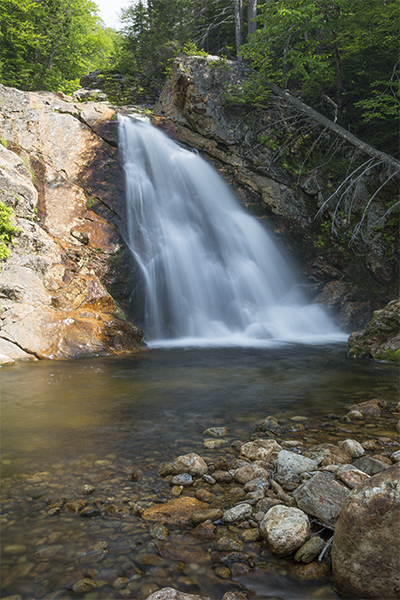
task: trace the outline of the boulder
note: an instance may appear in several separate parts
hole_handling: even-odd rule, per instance
[[[355,488],[344,502],[334,535],[332,546],[332,563],[335,586],[339,593],[347,597],[356,598],[398,600],[400,593],[400,557],[399,534],[400,512],[400,465],[394,465],[386,470],[370,478]]]
[[[272,553],[278,556],[286,556],[293,553],[305,543],[309,536],[310,527],[308,517],[303,511],[296,508],[283,506],[275,506],[270,509],[260,523],[259,527],[261,535],[268,543],[271,549]]]
[[[393,300],[386,305],[383,309],[375,311],[372,319],[363,330],[355,332],[348,338],[349,355],[355,357],[361,357],[372,358],[376,360],[400,362],[400,300]]]

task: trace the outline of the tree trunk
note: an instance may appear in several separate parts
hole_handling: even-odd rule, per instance
[[[257,28],[257,23],[254,19],[256,18],[257,14],[257,0],[248,0],[247,19],[248,17],[248,34],[249,36],[255,32]]]
[[[381,161],[392,167],[400,173],[400,162],[391,156],[374,148],[336,123],[333,122],[301,101],[301,100],[293,96],[286,90],[284,90],[271,82],[269,86],[272,92],[277,96],[282,98],[298,110],[306,114],[324,127],[329,129],[368,155]]]
[[[242,0],[234,0],[234,7],[235,29],[236,51],[238,61],[242,59],[239,55],[241,45],[242,29]]]

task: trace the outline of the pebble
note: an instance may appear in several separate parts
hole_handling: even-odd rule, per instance
[[[171,486],[178,486],[189,487],[193,485],[193,480],[192,476],[188,473],[181,473],[183,474],[176,475],[171,478],[170,482],[169,482]]]
[[[338,445],[342,447],[345,451],[349,453],[352,458],[358,458],[364,455],[365,451],[363,447],[360,443],[355,440],[351,439],[347,439],[343,441],[339,441]]]
[[[91,485],[87,484],[86,484],[82,486],[81,490],[81,494],[85,495],[89,495],[95,492],[95,487]]]

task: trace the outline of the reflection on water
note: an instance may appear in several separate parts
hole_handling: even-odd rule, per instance
[[[347,359],[345,345],[318,347],[288,345],[279,349],[234,348],[184,349],[152,349],[132,356],[24,364],[1,370],[2,480],[2,597],[18,593],[24,598],[70,598],[70,591],[75,582],[89,576],[99,587],[82,595],[86,598],[143,598],[159,587],[171,585],[185,591],[207,595],[214,599],[241,585],[256,599],[279,597],[285,600],[303,600],[338,597],[327,581],[316,586],[291,580],[288,561],[274,559],[264,547],[261,564],[247,575],[234,578],[235,582],[217,577],[213,568],[215,551],[212,541],[194,539],[189,530],[171,530],[170,539],[175,547],[185,546],[185,560],[160,556],[148,525],[130,511],[129,503],[141,502],[144,506],[170,497],[170,487],[156,475],[159,463],[190,451],[196,451],[209,460],[225,455],[234,439],[246,440],[252,434],[254,422],[269,415],[284,420],[296,415],[307,416],[309,425],[308,435],[322,441],[321,434],[313,425],[329,413],[344,414],[345,406],[376,397],[392,402],[397,400],[397,369],[390,365]],[[88,482],[96,488],[94,499],[107,508],[106,518],[84,519],[72,513],[50,511],[61,500],[84,499],[79,490]],[[225,448],[214,450],[204,448],[204,429],[218,425],[228,426],[231,432]],[[249,543],[245,552],[260,554],[260,545]],[[109,505],[126,508],[126,514],[113,513]],[[130,478],[133,469],[139,475],[139,482]]]

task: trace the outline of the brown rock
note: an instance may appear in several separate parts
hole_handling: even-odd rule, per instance
[[[235,479],[238,483],[245,484],[255,479],[262,477],[266,480],[268,480],[268,471],[262,468],[255,465],[250,464],[242,467],[237,471],[235,475]]]
[[[216,537],[217,527],[212,523],[206,523],[202,522],[193,529],[191,533],[195,536],[201,537],[207,539],[212,539]]]
[[[199,510],[193,513],[191,517],[191,520],[194,526],[200,523],[208,520],[215,521],[222,517],[223,511],[219,509],[208,508],[204,510]]]
[[[397,600],[399,596],[400,580],[399,526],[400,520],[400,465],[393,466],[367,480],[352,491],[345,501],[335,530],[332,548],[332,561],[335,586],[339,593],[347,596],[359,598]]]
[[[352,458],[350,454],[343,449],[338,446],[331,444],[327,443],[323,443],[310,447],[308,451],[303,455],[315,460],[324,466],[331,464],[347,464],[352,462]]]
[[[345,465],[338,468],[335,474],[336,478],[344,483],[352,489],[364,481],[369,478],[369,475],[358,469],[352,465]]]
[[[245,457],[253,461],[260,460],[267,462],[273,462],[276,458],[280,450],[282,450],[281,446],[273,440],[267,440],[259,439],[254,441],[248,442],[242,445],[240,449],[240,454]]]
[[[381,416],[382,409],[386,407],[386,402],[382,400],[378,399],[375,399],[358,404],[356,404],[350,407],[350,410],[356,410],[360,412],[366,416]]]
[[[290,575],[295,579],[299,581],[323,581],[329,579],[331,575],[331,569],[329,563],[326,561],[318,562],[320,561],[314,561],[307,564],[296,563],[292,563],[290,567]]]
[[[308,514],[316,517],[323,523],[330,526],[334,526],[339,516],[343,503],[349,492],[348,488],[336,481],[333,474],[325,472],[319,472],[301,485],[293,492],[293,496],[297,502],[297,505]]]
[[[158,504],[145,509],[142,515],[143,519],[154,521],[159,521],[163,523],[181,525],[187,525],[191,523],[192,514],[197,511],[204,510],[208,508],[207,504],[201,502],[193,497],[184,497],[174,498],[163,504]]]

